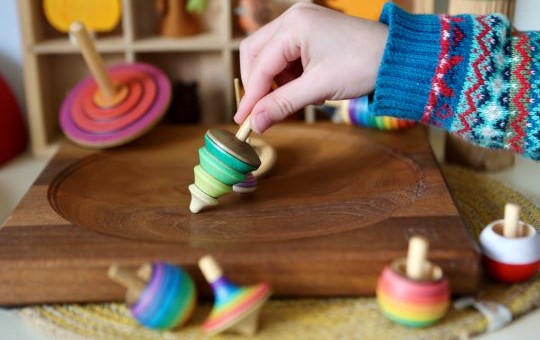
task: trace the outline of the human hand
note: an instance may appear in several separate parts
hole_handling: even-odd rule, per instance
[[[242,123],[251,112],[251,127],[256,133],[261,133],[280,120],[310,104],[319,104],[327,100],[348,99],[361,96],[373,91],[388,34],[387,26],[378,22],[353,17],[319,6],[307,3],[297,3],[276,19],[243,40],[240,46],[240,59],[241,73],[245,94],[234,118],[237,123]],[[270,93],[273,81],[281,86]]]

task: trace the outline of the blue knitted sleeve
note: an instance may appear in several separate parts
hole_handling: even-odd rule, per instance
[[[464,15],[455,16],[443,15],[412,15],[391,4],[387,4],[379,20],[389,26],[389,36],[377,79],[373,107],[375,114],[405,118],[441,127],[483,147],[509,149],[533,159],[540,161],[540,32],[521,32],[513,31],[507,18],[500,14],[482,16]]]

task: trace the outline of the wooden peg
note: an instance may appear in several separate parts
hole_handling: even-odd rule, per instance
[[[113,264],[108,271],[108,276],[110,279],[127,288],[126,298],[128,305],[135,303],[145,288],[147,284],[144,280],[140,279],[133,271],[126,268],[119,267],[117,264]]]
[[[199,260],[199,266],[203,274],[208,282],[211,283],[216,281],[223,276],[223,272],[221,268],[214,258],[210,255],[206,255]]]
[[[406,275],[410,278],[416,280],[423,280],[431,278],[427,274],[432,271],[429,265],[426,260],[427,258],[428,248],[429,244],[426,238],[415,236],[410,239],[409,244],[408,253],[406,263]]]
[[[505,204],[504,219],[503,236],[510,238],[516,238],[522,236],[520,223],[519,222],[520,208],[517,204],[509,203]]]
[[[113,106],[124,100],[128,93],[127,87],[125,86],[116,87],[113,83],[104,65],[103,61],[96,48],[93,40],[85,25],[81,22],[73,22],[70,27],[70,33],[76,40],[85,61],[98,86],[99,90],[94,97],[95,102],[101,107]]]
[[[153,272],[153,268],[151,264],[149,263],[145,263],[138,269],[136,275],[141,279],[146,282],[149,282],[151,278]]]
[[[241,98],[240,80],[238,78],[234,78],[234,85],[236,104],[236,109],[238,110],[240,104]]]

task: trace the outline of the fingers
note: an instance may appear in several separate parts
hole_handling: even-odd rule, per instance
[[[247,84],[244,84],[245,89],[245,93],[237,113],[234,120],[239,123],[245,119],[258,100],[266,95],[270,90],[274,77],[282,72],[286,68],[288,64],[296,60],[300,57],[300,48],[295,39],[294,35],[290,30],[282,34],[274,34],[261,51],[256,59],[252,60],[253,63],[249,72],[249,78]]]
[[[298,7],[297,5],[290,8],[279,16],[256,31],[242,41],[240,45],[240,65],[242,82],[244,86],[247,86],[249,79],[248,79],[253,61],[283,23],[285,17],[293,8]]]
[[[258,133],[262,133],[272,125],[284,119],[289,115],[298,111],[308,105],[320,102],[325,97],[325,93],[313,91],[314,89],[323,87],[319,84],[321,77],[316,76],[317,72],[309,72],[296,79],[291,81],[268,94],[258,101],[253,110],[251,118],[251,126],[254,131]]]

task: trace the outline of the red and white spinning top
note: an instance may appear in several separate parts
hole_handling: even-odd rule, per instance
[[[537,273],[540,268],[540,235],[534,227],[519,220],[520,208],[516,204],[508,203],[505,207],[505,215],[504,220],[496,220],[483,229],[480,235],[480,243],[483,253],[483,259],[485,267],[490,276],[498,281],[509,283],[515,283],[525,281]]]
[[[70,32],[77,42],[88,67],[92,75],[84,79],[73,88],[63,102],[60,112],[60,125],[66,136],[74,142],[85,147],[98,148],[106,148],[124,144],[139,137],[148,131],[160,121],[169,105],[171,94],[171,87],[167,76],[160,70],[154,66],[142,63],[126,64],[119,64],[106,69],[84,24],[76,22],[71,25]]]

